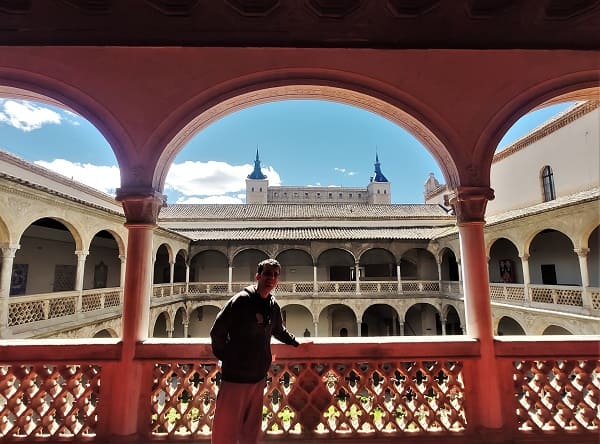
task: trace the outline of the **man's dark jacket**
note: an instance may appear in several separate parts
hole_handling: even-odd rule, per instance
[[[222,363],[222,380],[240,383],[255,383],[265,378],[272,360],[270,342],[272,336],[286,344],[298,346],[296,339],[283,325],[281,310],[274,297],[270,295],[262,299],[255,286],[250,286],[233,296],[218,314],[210,331],[213,353]]]

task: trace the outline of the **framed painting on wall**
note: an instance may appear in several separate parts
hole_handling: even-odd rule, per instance
[[[499,261],[500,272],[500,276],[503,283],[515,283],[514,268],[514,262],[510,259],[503,259]]]
[[[27,282],[28,272],[28,264],[13,264],[11,279],[10,290],[10,295],[21,295],[26,293]]]

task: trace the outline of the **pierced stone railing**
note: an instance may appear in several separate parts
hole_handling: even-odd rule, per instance
[[[494,343],[499,383],[499,400],[474,394],[486,391],[485,378],[478,377],[479,343],[473,339],[432,340],[365,338],[349,342],[339,338],[315,338],[315,343],[297,349],[279,344],[272,345],[276,360],[272,365],[265,385],[262,429],[265,443],[359,442],[385,442],[423,439],[427,442],[488,442],[489,437],[478,435],[477,419],[480,411],[495,403],[501,405],[503,424],[495,433],[495,442],[544,442],[548,444],[571,442],[594,442],[600,431],[600,363],[597,350],[600,345],[597,337],[535,338],[498,337]],[[114,421],[112,404],[121,398],[111,391],[129,364],[121,362],[121,346],[118,340],[0,341],[0,441],[8,443],[25,442],[107,442],[107,430]],[[140,386],[127,388],[133,393],[145,393],[146,404],[130,412],[138,426],[137,435],[144,438],[142,442],[208,442],[221,377],[207,339],[194,340],[149,340],[137,345],[134,360],[141,365],[140,377],[133,380]]]
[[[122,302],[122,288],[108,288],[85,290],[81,292],[77,291],[61,292],[38,294],[23,296],[13,296],[8,299],[8,326],[11,327],[76,315],[80,313],[86,313],[121,306]]]
[[[531,301],[534,302],[558,305],[564,305],[576,307],[583,307],[583,301],[582,294],[583,290],[582,287],[566,286],[561,286],[529,285],[529,290],[531,294]]]
[[[524,303],[526,300],[525,286],[522,284],[512,284],[490,283],[490,296],[492,301],[505,302],[511,302]]]

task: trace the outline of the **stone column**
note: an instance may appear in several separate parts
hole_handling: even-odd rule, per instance
[[[229,265],[228,270],[228,292],[231,293],[233,292],[232,287],[233,269],[232,265]]]
[[[127,271],[124,284],[124,296],[122,322],[122,341],[120,362],[102,369],[107,371],[107,382],[106,405],[111,405],[111,411],[106,425],[101,423],[102,439],[107,442],[130,442],[139,439],[143,431],[137,428],[147,420],[139,417],[146,409],[147,398],[145,391],[149,382],[147,374],[149,367],[140,360],[135,359],[136,344],[147,339],[149,332],[150,297],[152,292],[153,258],[153,234],[156,224],[158,213],[166,197],[151,190],[134,190],[130,192],[121,188],[117,193],[117,200],[122,202],[126,218],[126,226],[128,230],[127,256],[126,265]]]
[[[89,251],[85,250],[78,251],[74,251],[77,256],[77,264],[75,286],[75,290],[79,292],[78,298],[77,302],[76,313],[81,313],[82,309],[82,295],[84,278],[86,257],[89,255]]]
[[[404,321],[399,319],[399,336],[404,336]]]
[[[77,266],[76,275],[75,290],[81,292],[83,289],[83,285],[86,259],[90,252],[86,250],[79,250],[74,252],[77,256]]]
[[[355,290],[356,294],[360,294],[360,288],[359,269],[359,263],[357,260],[355,263],[355,282],[356,286]]]
[[[574,250],[578,257],[580,269],[582,285],[582,299],[583,307],[590,309],[592,308],[592,302],[588,290],[589,285],[590,287],[589,275],[587,261],[587,256],[590,250],[587,248],[579,248]]]
[[[317,337],[318,335],[318,321],[313,321],[314,329],[314,336]]]
[[[522,264],[523,277],[524,287],[524,294],[526,302],[531,302],[532,298],[531,299],[530,282],[530,271],[528,262],[529,254],[524,254],[520,256]]]
[[[313,265],[313,293],[315,296],[318,292],[317,270],[317,265]]]
[[[173,293],[174,277],[174,273],[175,261],[173,260],[174,261],[169,261],[170,278],[169,282],[170,286],[170,290],[169,293],[172,297]]]
[[[0,338],[5,337],[4,333],[8,327],[9,305],[10,290],[13,266],[16,252],[21,246],[18,244],[6,244],[1,247],[2,255],[2,267],[0,273]]]
[[[121,261],[120,272],[120,276],[119,285],[122,289],[125,283],[126,267],[126,255],[119,255],[120,263]]]
[[[501,397],[501,386],[495,354],[489,285],[489,273],[487,264],[483,230],[485,210],[488,200],[493,199],[493,190],[485,187],[459,187],[451,198],[450,203],[454,208],[457,218],[462,259],[465,313],[468,334],[479,341],[480,347],[480,356],[469,373],[473,399],[471,401],[470,426],[484,434],[489,433],[501,434],[504,426]]]
[[[402,283],[401,272],[400,261],[399,261],[396,267],[397,267],[397,273],[398,289],[398,293],[402,293]]]
[[[362,322],[359,320],[357,320],[357,336],[360,337],[361,337],[362,331]]]
[[[187,294],[189,293],[189,289],[190,271],[190,266],[189,262],[186,262],[185,282],[185,293]]]
[[[441,316],[440,315],[441,327],[441,332],[442,336],[445,336],[447,334],[446,331],[446,325],[447,319]]]

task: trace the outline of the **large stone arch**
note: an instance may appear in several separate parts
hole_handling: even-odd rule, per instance
[[[597,100],[599,92],[598,81],[598,70],[572,72],[566,71],[562,74],[549,79],[544,75],[545,80],[537,81],[517,94],[507,103],[498,110],[481,133],[473,152],[473,163],[488,172],[488,181],[491,163],[498,144],[507,131],[522,117],[529,112],[543,105],[575,100]],[[528,76],[535,73],[522,72],[523,76]]]
[[[439,164],[447,183],[452,187],[460,185],[459,175],[455,164],[443,141],[457,138],[437,113],[406,92],[381,83],[360,74],[327,69],[296,68],[292,69],[272,69],[232,79],[225,88],[221,85],[203,92],[192,98],[173,113],[155,135],[159,146],[166,146],[157,162],[152,184],[154,189],[159,190],[163,188],[168,170],[178,152],[196,133],[225,115],[255,105],[268,102],[293,99],[317,99],[333,101],[361,108],[379,115],[406,129],[428,149]]]
[[[0,97],[9,97],[21,100],[37,101],[60,107],[78,114],[87,120],[100,132],[110,145],[121,171],[131,165],[127,155],[128,151],[136,149],[136,143],[111,111],[105,107],[91,95],[85,93],[82,88],[78,88],[59,80],[40,73],[24,70],[0,68]]]

